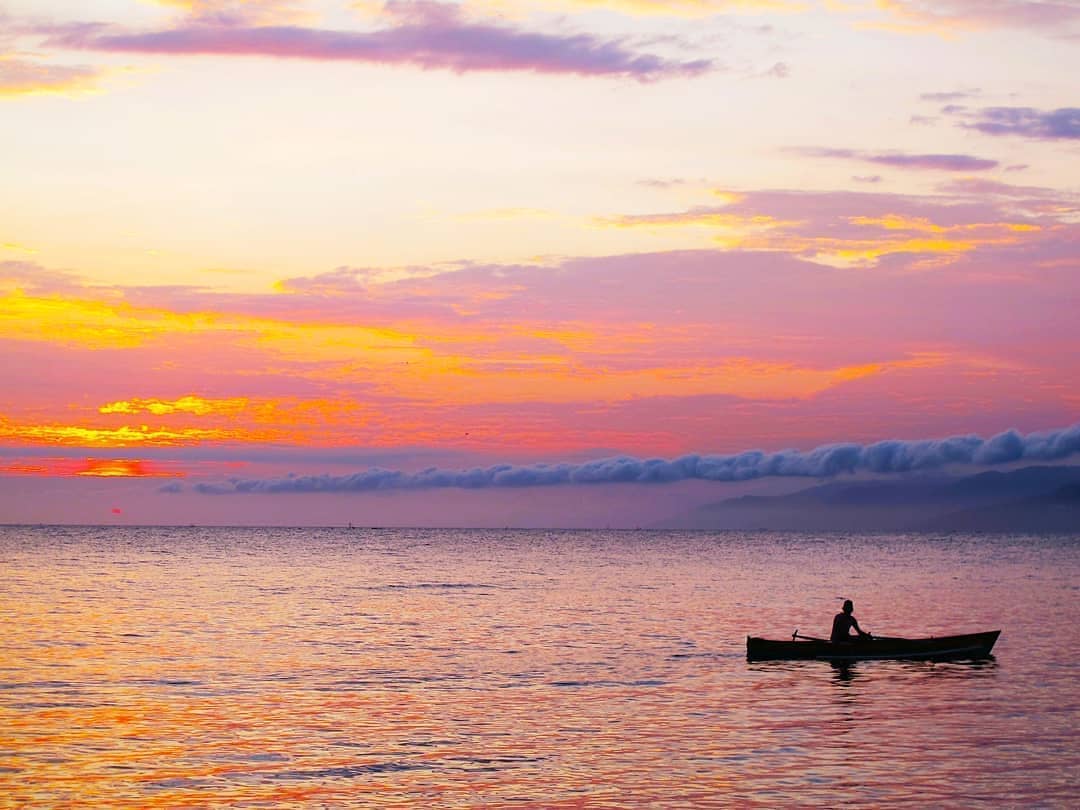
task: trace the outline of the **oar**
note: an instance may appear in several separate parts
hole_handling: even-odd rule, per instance
[[[805,640],[815,641],[822,642],[827,641],[824,639],[802,635],[799,634],[797,628],[792,635],[792,639],[794,640],[797,638]]]

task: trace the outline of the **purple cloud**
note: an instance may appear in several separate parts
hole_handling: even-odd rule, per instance
[[[957,28],[988,27],[1014,27],[1038,29],[1060,29],[1080,20],[1080,7],[1070,0],[881,0],[880,5],[898,17],[922,26],[942,27],[945,31]]]
[[[1012,135],[1039,140],[1071,140],[1080,139],[1080,108],[1061,108],[1049,111],[1044,111],[1023,107],[992,107],[979,110],[970,116],[973,120],[960,124],[965,127],[993,136]]]
[[[592,76],[625,76],[641,81],[702,74],[713,68],[712,60],[674,61],[653,54],[638,52],[621,39],[604,40],[587,34],[551,34],[528,32],[504,25],[470,22],[453,6],[430,2],[387,4],[392,26],[372,31],[327,30],[294,26],[252,26],[240,24],[208,24],[193,20],[171,29],[143,32],[117,32],[100,25],[80,25],[52,31],[49,46],[103,51],[168,54],[257,56],[327,61],[334,60],[382,64],[406,64],[428,69],[446,69],[458,72],[481,71],[525,71]]]
[[[1035,186],[1021,186],[983,178],[961,178],[951,180],[937,187],[943,193],[968,197],[973,199],[998,197],[1020,199],[1030,202],[1050,202],[1060,211],[1064,204],[1077,202],[1066,193]]]
[[[904,169],[971,172],[988,170],[998,167],[998,161],[960,154],[911,154],[895,152],[876,153],[849,149],[827,148],[808,148],[796,150],[801,154],[811,157],[852,160]]]
[[[862,158],[868,162],[895,167],[949,171],[981,171],[995,168],[999,165],[997,161],[959,154],[923,154],[919,155],[905,154],[875,154]]]
[[[975,89],[954,91],[938,92],[930,92],[921,94],[919,98],[923,101],[939,103],[949,103],[975,97],[982,92],[977,88]]]
[[[773,453],[751,450],[729,455],[688,454],[672,459],[621,456],[580,463],[516,465],[502,464],[464,470],[426,469],[415,473],[374,468],[347,475],[307,475],[265,479],[233,479],[223,483],[198,483],[192,488],[200,494],[226,494],[364,492],[393,490],[522,488],[565,485],[618,484],[663,484],[689,480],[733,482],[772,477],[832,477],[859,472],[890,474],[936,469],[953,464],[995,465],[1021,461],[1056,461],[1080,453],[1080,422],[1067,428],[1026,434],[1010,429],[987,439],[972,434],[925,440],[886,440],[867,445],[853,443],[827,444],[808,451],[789,450]],[[178,492],[173,484],[162,492]]]

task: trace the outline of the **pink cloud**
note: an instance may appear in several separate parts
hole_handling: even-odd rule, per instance
[[[603,447],[644,452],[739,449],[738,441],[815,443],[843,429],[859,440],[892,435],[891,424],[914,436],[969,429],[988,431],[1068,423],[1080,403],[1080,362],[1062,348],[1078,341],[1080,226],[1071,219],[1069,195],[986,180],[952,180],[937,197],[845,192],[747,191],[710,210],[743,219],[765,218],[787,223],[784,239],[752,249],[674,251],[565,260],[550,266],[462,264],[387,281],[381,273],[343,267],[327,273],[284,281],[276,294],[240,294],[193,288],[79,286],[77,279],[24,262],[1,265],[3,283],[41,295],[122,303],[128,319],[183,312],[184,330],[148,332],[141,340],[102,348],[8,330],[2,350],[12,376],[22,381],[0,418],[56,422],[60,402],[67,417],[109,425],[174,423],[180,416],[99,415],[98,406],[116,400],[243,397],[251,403],[242,414],[284,439],[306,436],[309,444],[436,447],[494,453],[497,448],[516,448],[523,453]],[[936,232],[978,243],[943,264],[922,265],[923,255],[902,251],[881,255],[873,266],[837,267],[809,261],[802,255],[813,240],[886,240]],[[336,350],[338,340],[364,345],[352,330],[383,329],[400,336],[410,354],[397,363],[379,358],[387,349]],[[698,210],[643,217],[641,223],[701,216]],[[432,358],[415,376],[404,360]],[[201,313],[214,313],[207,332]],[[210,417],[189,418],[196,428]]]
[[[566,260],[554,266],[468,264],[388,282],[366,269],[349,267],[281,282],[282,295],[242,295],[183,289],[124,288],[124,300],[140,306],[168,306],[179,311],[211,311],[316,323],[356,323],[439,335],[439,348],[472,353],[478,328],[487,344],[528,355],[557,347],[565,339],[553,334],[542,340],[528,329],[589,330],[597,342],[560,349],[569,355],[580,351],[613,368],[675,351],[686,360],[708,358],[718,342],[734,353],[757,357],[797,357],[804,363],[828,346],[828,357],[858,363],[874,358],[864,350],[920,340],[936,344],[964,332],[981,333],[981,324],[1011,319],[1016,331],[1064,326],[1064,319],[1035,317],[1037,311],[1063,314],[1077,288],[1062,262],[1075,261],[1080,228],[1067,217],[1076,201],[1050,190],[971,178],[949,182],[939,197],[847,192],[750,191],[726,205],[616,218],[625,227],[675,226],[715,215],[741,222],[772,221],[783,223],[740,249],[665,252]],[[807,262],[820,250],[880,243],[893,246],[858,270]],[[958,295],[972,307],[966,329],[959,329],[953,308]],[[896,309],[901,301],[916,302],[924,314],[915,322]],[[627,341],[647,323],[654,339],[636,344]],[[816,334],[815,344],[784,343],[788,335]],[[970,345],[994,339],[993,328]],[[949,261],[924,267],[927,256]],[[863,335],[860,344],[851,344],[849,334]],[[1028,309],[1024,318],[1015,318],[1016,307]],[[660,289],[665,305],[656,307]]]

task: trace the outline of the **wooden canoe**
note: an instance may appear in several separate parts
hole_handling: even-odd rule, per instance
[[[995,630],[990,632],[913,639],[878,637],[836,643],[825,640],[811,639],[773,640],[747,636],[747,659],[751,661],[774,660],[819,660],[842,661],[879,659],[938,660],[975,659],[988,657],[1001,631]]]

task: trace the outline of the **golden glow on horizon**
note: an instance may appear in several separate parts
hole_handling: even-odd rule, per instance
[[[729,396],[761,400],[809,399],[837,385],[878,375],[895,368],[927,367],[902,354],[887,360],[854,363],[802,362],[739,355],[735,350],[712,358],[694,347],[707,337],[696,328],[686,329],[674,324],[626,321],[562,327],[510,323],[481,329],[469,325],[468,313],[475,305],[504,294],[477,287],[453,305],[464,319],[453,325],[444,319],[414,322],[408,331],[338,323],[291,321],[224,311],[179,313],[156,307],[130,305],[111,291],[114,301],[9,293],[2,323],[6,339],[76,344],[84,350],[156,351],[182,337],[186,364],[210,371],[224,335],[233,346],[244,346],[246,369],[236,380],[243,387],[243,374],[283,373],[293,380],[349,391],[361,386],[362,395],[267,397],[207,396],[196,391],[177,398],[139,396],[108,400],[77,416],[83,406],[69,405],[65,414],[49,409],[0,422],[0,441],[87,447],[182,446],[228,442],[248,445],[263,442],[318,446],[419,444],[427,440],[446,445],[469,429],[433,430],[422,422],[444,408],[478,407],[502,411],[527,403],[561,405],[630,402],[662,392],[665,397]],[[787,247],[802,250],[825,246],[856,264],[879,254],[881,242],[807,240]],[[890,244],[916,250],[958,250],[965,243],[908,239]],[[117,424],[118,419],[144,414],[154,417],[155,424]],[[521,434],[517,441],[535,445],[536,436]],[[712,339],[724,340],[722,328]],[[91,287],[86,295],[103,295]]]
[[[794,399],[811,397],[833,386],[896,369],[943,364],[947,359],[922,357],[905,360],[813,369],[786,362],[767,362],[735,358],[713,364],[637,369],[590,368],[567,362],[563,357],[522,357],[508,374],[508,361],[467,361],[463,358],[437,371],[429,368],[409,377],[387,382],[389,394],[413,403],[409,409],[387,411],[373,402],[314,400],[250,401],[241,410],[206,408],[161,410],[158,425],[109,425],[83,421],[43,423],[39,421],[0,419],[0,442],[77,447],[177,447],[225,443],[252,445],[263,443],[334,447],[360,442],[376,447],[430,441],[447,445],[469,430],[467,422],[460,429],[443,417],[434,425],[427,425],[429,409],[483,404],[485,408],[506,409],[524,403],[591,403],[594,408],[604,403],[627,402],[663,389],[666,396],[728,395],[764,399]],[[103,420],[128,415],[139,406],[161,400],[134,400],[100,410]],[[487,436],[508,439],[516,433],[505,426],[487,430]],[[214,419],[208,427],[193,427],[183,419]],[[537,437],[518,433],[518,444],[536,445]],[[332,369],[325,372],[328,378],[338,379],[349,370]],[[549,436],[541,444],[561,445],[555,436]],[[209,402],[196,396],[191,401]]]
[[[810,220],[779,219],[765,214],[742,214],[719,212],[707,209],[691,209],[685,212],[598,218],[594,221],[599,225],[623,228],[660,228],[705,227],[719,229],[713,241],[725,249],[785,252],[825,264],[841,267],[872,266],[885,256],[902,253],[938,255],[945,260],[985,247],[1017,244],[1020,240],[1019,234],[1032,234],[1044,230],[1038,224],[1009,222],[939,225],[926,218],[889,214],[882,216],[848,216],[844,221],[860,228],[880,228],[897,236],[817,236],[809,230]],[[941,238],[927,238],[927,233]]]
[[[134,414],[146,412],[156,415],[176,413],[188,413],[196,415],[216,414],[235,415],[244,409],[249,401],[245,398],[237,398],[221,400],[212,400],[194,396],[186,396],[176,400],[168,401],[153,399],[139,399],[109,403],[100,407],[98,413],[107,414],[119,413],[124,414]]]
[[[115,459],[87,458],[81,459],[57,458],[43,458],[28,460],[20,460],[0,465],[0,475],[103,477],[108,478],[125,477],[144,478],[148,477],[155,478],[168,477],[181,478],[187,475],[185,471],[178,469],[174,463],[122,458]]]
[[[64,424],[34,424],[17,422],[0,417],[0,442],[27,444],[54,444],[58,446],[111,447],[146,446],[181,446],[213,441],[222,442],[244,439],[248,441],[273,441],[279,437],[271,433],[237,430],[151,427],[147,425],[132,426],[126,425],[114,428]]]

